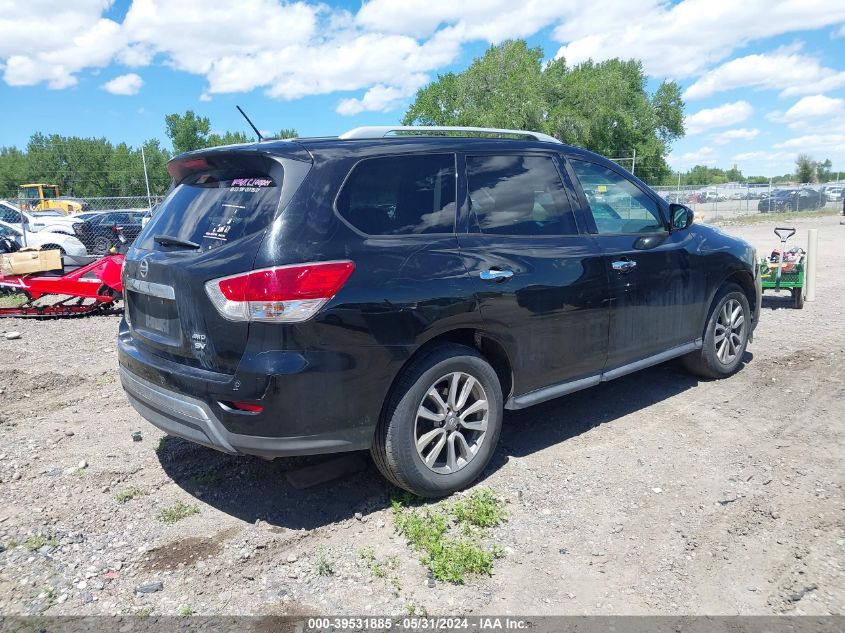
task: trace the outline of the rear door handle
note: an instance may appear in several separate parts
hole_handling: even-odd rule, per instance
[[[507,270],[489,269],[491,270],[482,271],[480,274],[480,279],[487,281],[503,281],[510,278],[514,275],[513,271]]]
[[[636,261],[625,259],[620,260],[612,261],[612,267],[615,271],[623,273],[627,273],[634,269],[637,265]]]

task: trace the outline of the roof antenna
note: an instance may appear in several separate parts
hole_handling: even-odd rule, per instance
[[[262,135],[257,128],[238,104],[236,108],[249,124],[255,132],[257,136],[259,142],[263,141],[264,139]]]

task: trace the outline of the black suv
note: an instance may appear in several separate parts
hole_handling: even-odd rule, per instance
[[[710,226],[694,224],[690,208],[669,204],[631,174],[606,159],[536,133],[493,130],[450,128],[358,128],[339,137],[274,141],[197,151],[176,157],[167,165],[176,185],[127,254],[124,270],[126,310],[118,338],[121,381],[134,407],[150,422],[167,432],[228,453],[283,456],[369,449],[382,473],[396,485],[425,496],[442,496],[472,483],[489,463],[500,435],[504,409],[524,408],[679,356],[697,374],[717,379],[737,371],[760,312],[760,289],[753,247]]]

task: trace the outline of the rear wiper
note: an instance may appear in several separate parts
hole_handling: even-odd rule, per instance
[[[202,246],[194,242],[167,235],[157,235],[153,237],[153,242],[163,245],[178,246],[193,249],[198,249]]]

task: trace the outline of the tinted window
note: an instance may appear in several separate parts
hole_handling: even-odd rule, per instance
[[[576,223],[557,169],[551,157],[499,155],[495,156],[467,156],[467,174],[470,203],[470,232],[512,235],[569,235],[577,233]]]
[[[611,169],[586,161],[570,159],[571,164],[579,179],[597,227],[598,233],[650,233],[664,231],[665,229],[657,203],[632,182]]]
[[[251,173],[238,174],[210,171],[193,174],[176,186],[161,204],[158,211],[145,228],[140,248],[154,249],[153,238],[157,235],[165,235],[200,244],[201,250],[209,250],[265,228],[272,222],[279,202],[281,185],[266,175]],[[122,214],[129,224],[129,214]]]
[[[354,167],[337,199],[337,210],[347,221],[359,230],[370,235],[386,235],[448,233],[454,232],[456,185],[454,154],[395,156],[362,160]]]

